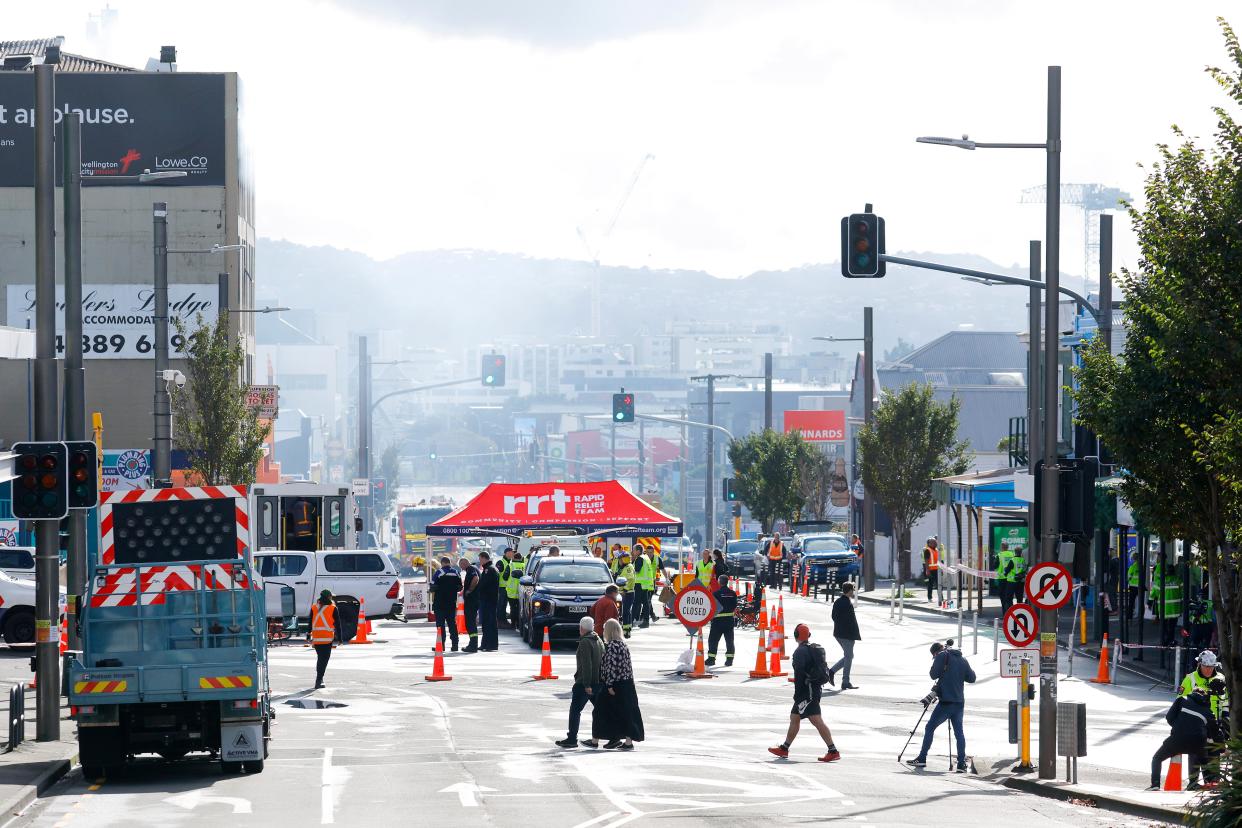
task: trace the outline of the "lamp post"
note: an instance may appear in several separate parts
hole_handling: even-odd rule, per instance
[[[1058,435],[1059,303],[1057,298],[1060,291],[1059,270],[1060,170],[1061,142],[1061,66],[1048,66],[1047,73],[1046,137],[1042,143],[1011,143],[977,142],[967,138],[919,137],[917,142],[952,146],[968,150],[987,148],[1039,149],[1045,152],[1046,171],[1045,284],[1044,354],[1043,379],[1042,490],[1038,492],[1036,508],[1041,509],[1040,561],[1055,561],[1058,536]],[[1040,615],[1040,650],[1039,779],[1050,779],[1056,776],[1057,634],[1057,611],[1042,611]],[[1032,342],[1037,338],[1032,330]]]

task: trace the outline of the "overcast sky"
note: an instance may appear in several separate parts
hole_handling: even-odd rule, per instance
[[[964,151],[914,144],[915,135],[969,135],[979,140],[1039,142],[1044,138],[1046,66],[1059,63],[1064,75],[1064,182],[1100,182],[1140,196],[1142,171],[1174,124],[1208,138],[1214,122],[1209,107],[1224,99],[1202,68],[1227,60],[1214,17],[1237,3],[870,0],[866,3],[789,0],[215,0],[211,3],[113,0],[119,17],[108,42],[87,40],[87,19],[103,2],[6,3],[0,5],[0,38],[66,36],[66,49],[141,67],[164,43],[177,45],[181,70],[236,70],[245,84],[249,137],[255,154],[260,234],[354,249],[382,258],[421,248],[481,248],[546,257],[587,258],[577,227],[606,264],[703,269],[725,277],[838,258],[840,217],[870,201],[887,220],[888,250],[980,253],[1004,265],[1026,260],[1027,239],[1043,237],[1043,208],[1019,203],[1021,190],[1044,182],[1044,157],[1037,150]],[[1082,273],[1082,212],[1064,208],[1062,269]],[[1134,265],[1138,254],[1126,218],[1119,219],[1117,263]],[[643,156],[652,154],[609,236],[604,233]]]

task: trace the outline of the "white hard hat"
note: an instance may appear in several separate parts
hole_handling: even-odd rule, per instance
[[[1214,667],[1218,666],[1218,660],[1216,655],[1209,651],[1204,651],[1197,657],[1197,662],[1202,666]]]

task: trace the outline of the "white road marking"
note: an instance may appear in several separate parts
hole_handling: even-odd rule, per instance
[[[194,810],[199,804],[223,804],[231,807],[234,814],[252,814],[252,806],[249,800],[238,797],[215,796],[207,794],[200,790],[193,790],[174,796],[165,798],[164,801],[187,810]]]
[[[439,793],[457,793],[461,807],[477,807],[479,804],[477,795],[484,792],[496,792],[492,788],[481,786],[471,782],[459,782],[440,790]]]
[[[332,788],[333,780],[331,761],[333,748],[324,748],[324,753],[322,761],[321,784],[321,824],[334,824],[333,792]]]
[[[619,814],[619,811],[610,811],[601,815],[580,823],[571,828],[588,828],[588,827],[611,818]]]

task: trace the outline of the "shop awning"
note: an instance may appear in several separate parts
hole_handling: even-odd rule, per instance
[[[526,530],[570,529],[589,534],[606,531],[611,536],[638,536],[676,537],[682,533],[682,521],[653,507],[627,490],[615,480],[584,483],[542,483],[520,484],[496,483],[490,485],[468,503],[428,526],[427,534],[442,536],[465,536],[487,534],[517,534]]]

